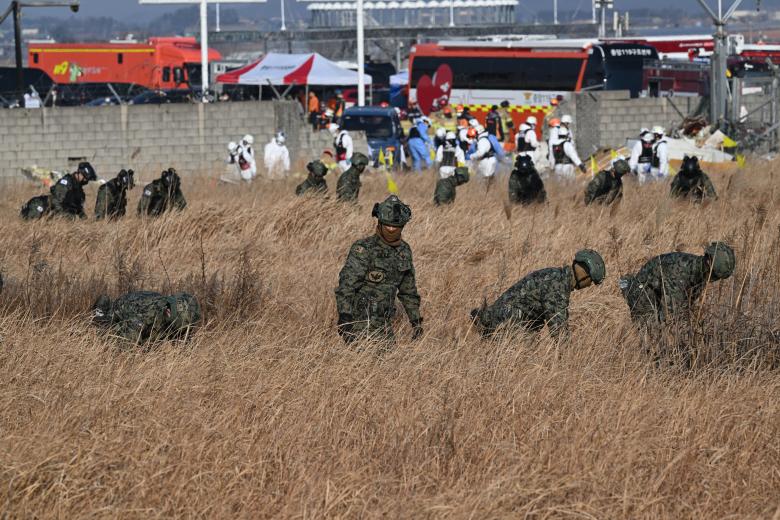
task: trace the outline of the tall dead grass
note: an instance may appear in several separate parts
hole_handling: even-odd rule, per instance
[[[396,350],[382,357],[345,348],[336,334],[333,290],[350,242],[373,232],[371,205],[386,195],[382,176],[367,176],[358,206],[292,196],[294,181],[260,182],[248,187],[185,181],[188,210],[152,221],[130,217],[118,223],[73,222],[23,223],[15,217],[20,204],[38,191],[33,188],[8,189],[0,202],[0,267],[7,283],[0,300],[0,518],[161,517],[256,518],[384,517],[391,518],[780,518],[780,375],[762,360],[777,348],[780,311],[780,220],[776,177],[777,163],[714,175],[721,199],[703,208],[669,202],[666,186],[627,186],[625,200],[615,208],[583,207],[580,186],[548,183],[548,205],[514,209],[509,221],[504,211],[505,179],[490,190],[474,181],[460,188],[454,207],[437,208],[432,205],[433,177],[400,177],[401,196],[415,212],[404,234],[414,252],[426,330],[423,340],[410,343],[408,325],[399,318]],[[684,339],[703,356],[693,370],[656,366],[633,327],[615,282],[620,274],[636,271],[647,258],[672,250],[699,252],[713,238],[734,244],[739,264],[734,277],[709,287],[701,316]],[[566,264],[579,247],[597,248],[606,258],[608,277],[603,285],[574,293],[571,306],[572,344],[556,345],[547,335],[482,342],[471,329],[467,312],[486,298],[490,301],[531,269]],[[88,324],[88,309],[99,293],[119,294],[132,289],[193,291],[205,306],[205,324],[188,344],[166,343],[149,352],[124,349]]]

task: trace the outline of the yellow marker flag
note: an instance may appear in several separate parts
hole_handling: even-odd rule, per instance
[[[739,144],[738,143],[732,139],[727,136],[724,136],[723,142],[723,146],[728,148],[735,147]]]
[[[597,173],[598,169],[598,165],[596,161],[595,156],[591,156],[591,174],[594,175]]]
[[[385,165],[385,160],[384,149],[380,148],[378,158],[379,164]]]
[[[740,154],[736,154],[736,161],[739,169],[740,168],[744,168],[746,159],[744,155]]]
[[[386,171],[385,173],[387,181],[387,189],[389,193],[396,195],[400,194],[399,193],[398,187],[392,176],[389,171]]]
[[[610,153],[611,159],[616,159],[618,156],[618,152],[614,150],[610,150]]]

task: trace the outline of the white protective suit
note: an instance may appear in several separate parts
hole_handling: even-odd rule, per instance
[[[560,163],[556,160],[554,163],[554,171],[557,177],[561,180],[576,180],[575,168],[579,168],[582,163],[581,159],[579,157],[575,147],[571,140],[566,137],[558,138],[554,144],[553,142],[553,148],[554,148],[562,143],[563,153],[566,159]],[[549,155],[554,156],[553,151]]]
[[[344,150],[340,157],[337,158],[339,168],[342,173],[351,167],[351,160],[353,153],[353,141],[347,130],[340,130],[334,140],[334,147],[337,151],[337,156],[339,148]]]
[[[662,138],[655,143],[653,148],[654,152],[653,157],[654,161],[658,163],[657,167],[653,166],[651,169],[651,175],[656,180],[665,180],[669,175],[669,168],[668,145],[665,139]]]
[[[446,143],[444,145],[440,145],[437,150],[435,158],[435,162],[439,170],[440,178],[445,178],[453,176],[457,165],[465,165],[465,155],[461,147],[455,144],[454,149],[455,159],[457,164],[456,166],[446,165],[442,165]]]
[[[285,144],[280,144],[276,138],[275,138],[265,145],[264,152],[264,165],[269,179],[279,179],[284,178],[288,175],[290,168],[290,161],[289,152]]]
[[[490,178],[495,175],[497,166],[497,159],[494,152],[492,144],[489,139],[487,131],[482,131],[477,138],[477,148],[475,153],[471,155],[471,160],[477,162],[476,167],[478,173],[484,178]]]
[[[243,180],[249,182],[255,178],[257,170],[256,169],[256,164],[253,151],[251,146],[246,146],[240,145],[238,148],[237,157],[240,175]]]

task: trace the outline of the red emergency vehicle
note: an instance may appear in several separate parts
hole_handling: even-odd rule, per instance
[[[139,85],[151,89],[173,89],[201,84],[200,46],[195,38],[185,37],[152,37],[146,43],[126,42],[100,43],[34,43],[29,46],[29,67],[44,70],[57,84],[88,83],[114,83]],[[216,50],[208,49],[209,62],[220,60],[222,56]]]

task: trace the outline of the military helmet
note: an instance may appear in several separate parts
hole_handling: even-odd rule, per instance
[[[724,242],[718,241],[709,244],[704,251],[705,257],[710,258],[710,266],[712,273],[712,278],[716,280],[725,279],[731,276],[735,268],[736,264],[735,254],[732,248]]]
[[[328,170],[326,166],[319,160],[315,160],[308,163],[306,167],[308,171],[317,176],[323,177],[327,174]]]
[[[613,170],[618,176],[622,176],[628,174],[630,171],[630,166],[628,162],[623,158],[618,158],[612,162],[612,166]]]
[[[515,160],[514,166],[519,172],[524,173],[531,173],[534,169],[534,165],[533,160],[530,156],[526,155],[518,155]]]
[[[128,170],[122,169],[117,176],[117,178],[121,184],[130,189],[134,187],[134,172],[132,169]]]
[[[600,254],[596,251],[591,249],[584,249],[577,252],[574,259],[574,263],[580,264],[584,266],[593,282],[598,285],[603,281],[606,275],[606,270],[604,261]]]
[[[111,322],[111,309],[112,303],[110,299],[107,295],[101,295],[95,302],[92,307],[93,315],[92,317],[94,322],[102,324],[107,324]]]
[[[467,167],[457,167],[455,170],[454,176],[456,180],[457,185],[463,184],[469,181],[470,177],[469,172]]]
[[[381,203],[376,203],[373,208],[372,212],[372,216],[377,218],[381,224],[397,227],[402,227],[410,221],[412,216],[411,209],[405,204],[395,195],[391,195]]]
[[[77,172],[82,174],[86,181],[96,181],[97,179],[96,171],[90,163],[85,161],[78,164]]]
[[[180,178],[177,173],[175,169],[172,167],[162,172],[161,178],[164,184],[169,187],[174,187],[180,185]]]
[[[699,165],[697,156],[691,156],[685,155],[682,161],[680,172],[684,175],[693,176],[699,169]]]
[[[201,320],[201,310],[197,299],[192,295],[185,293],[177,293],[168,297],[170,312],[170,326],[175,329],[185,329],[195,325]]]
[[[356,152],[352,155],[351,162],[354,165],[360,165],[367,166],[369,163],[369,158],[364,154],[360,152]]]

